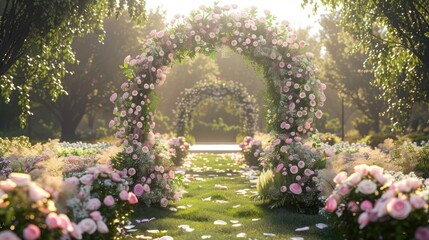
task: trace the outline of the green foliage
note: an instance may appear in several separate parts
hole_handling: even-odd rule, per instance
[[[79,1],[75,0],[57,1],[45,0],[30,1],[8,0],[0,6],[2,11],[0,30],[1,49],[0,76],[1,96],[9,103],[11,93],[15,91],[19,94],[18,103],[22,110],[20,117],[21,125],[25,125],[26,117],[30,115],[30,95],[40,90],[46,91],[53,100],[57,99],[60,94],[66,94],[60,80],[70,71],[66,68],[67,63],[76,63],[75,55],[71,47],[71,43],[75,37],[84,35],[89,33],[96,32],[101,40],[103,36],[103,19],[113,14],[118,16],[126,6],[130,15],[135,19],[144,19],[144,0],[118,2],[111,0],[96,1],[92,0]],[[34,85],[42,85],[40,89]]]
[[[0,138],[0,156],[4,155],[10,147],[21,148],[29,148],[31,145],[30,141],[29,143],[29,138],[25,136],[20,136],[18,137],[12,137],[11,139],[7,138]]]
[[[361,0],[357,1],[337,0],[324,0],[320,1],[310,0],[305,0],[304,4],[313,4],[316,10],[320,3],[333,12],[339,12],[341,26],[357,40],[356,50],[362,50],[367,54],[366,65],[372,69],[375,77],[374,83],[383,91],[382,97],[388,104],[387,112],[397,128],[404,129],[407,125],[410,110],[416,102],[428,102],[429,94],[429,2],[425,0],[404,1],[400,0]]]

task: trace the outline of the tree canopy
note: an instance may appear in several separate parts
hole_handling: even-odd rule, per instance
[[[21,123],[25,123],[26,118],[30,113],[30,92],[40,90],[32,87],[37,84],[42,83],[44,90],[48,90],[53,101],[61,94],[65,92],[61,84],[61,79],[67,72],[66,63],[76,63],[75,56],[71,48],[71,44],[74,38],[89,33],[94,32],[103,37],[103,19],[107,16],[114,14],[118,16],[126,7],[133,19],[144,19],[145,0],[125,0],[121,1],[109,0],[98,1],[94,0],[36,0],[32,1],[12,0],[7,0],[0,3],[0,90],[5,102],[9,102],[11,93],[16,90],[19,94],[19,104],[23,111],[20,117]]]
[[[376,79],[375,83],[383,92],[382,96],[388,104],[388,110],[389,115],[396,125],[405,128],[411,108],[417,102],[429,102],[429,0],[359,0],[355,1],[339,0],[304,0],[304,4],[313,4],[317,10],[321,3],[333,12],[340,11],[341,26],[355,37],[358,43],[357,47],[364,50],[368,54],[367,63],[371,65]]]

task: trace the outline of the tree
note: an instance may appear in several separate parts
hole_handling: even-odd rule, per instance
[[[338,26],[339,18],[338,14],[332,15],[323,15],[320,23],[323,28],[320,33],[323,45],[326,50],[326,54],[321,58],[320,67],[320,77],[342,97],[344,98],[346,105],[355,107],[359,110],[366,116],[366,120],[371,122],[360,122],[359,125],[366,125],[371,124],[371,129],[378,133],[380,129],[381,118],[380,113],[384,112],[387,107],[384,101],[378,97],[383,93],[380,89],[372,85],[375,79],[371,69],[364,68],[364,63],[367,55],[358,51],[353,51],[356,42],[349,34],[345,32]]]
[[[364,50],[367,55],[367,63],[372,67],[375,77],[375,84],[382,90],[384,99],[389,103],[387,111],[397,127],[405,128],[411,109],[415,103],[420,102],[429,103],[429,0],[360,0],[356,1],[338,0],[304,0],[304,4],[313,4],[316,10],[319,6],[318,1],[333,12],[339,11],[341,16],[341,26],[355,38],[359,43],[357,47]]]
[[[98,38],[96,34],[89,34],[80,38],[75,38],[72,44],[72,48],[76,53],[76,58],[80,64],[71,64],[66,67],[75,73],[73,74],[67,74],[61,79],[61,83],[65,90],[69,94],[59,96],[56,102],[49,99],[46,94],[39,97],[35,96],[37,101],[43,104],[54,116],[61,126],[61,141],[68,141],[77,140],[76,128],[86,114],[91,130],[96,116],[100,116],[105,110],[111,113],[111,109],[112,105],[109,101],[109,97],[114,90],[119,86],[122,81],[122,72],[118,66],[122,63],[126,54],[134,55],[139,53],[140,40],[136,32],[143,35],[148,34],[154,25],[163,23],[165,13],[158,9],[154,12],[148,13],[149,20],[145,26],[137,25],[124,15],[118,19],[111,17],[104,21],[105,38],[103,43],[99,42]]]
[[[110,0],[36,0],[32,1],[22,0],[5,0],[0,3],[0,88],[1,96],[9,103],[12,91],[17,91],[19,95],[19,104],[23,111],[20,117],[21,123],[25,123],[26,118],[30,113],[30,93],[39,90],[32,86],[41,83],[48,92],[53,100],[57,99],[59,95],[65,92],[61,84],[61,78],[69,72],[66,68],[66,63],[75,63],[75,57],[71,48],[72,38],[94,32],[101,36],[103,31],[102,25],[103,19],[107,16],[114,14],[119,15],[126,6],[131,17],[144,19],[144,8],[145,0],[120,1]]]

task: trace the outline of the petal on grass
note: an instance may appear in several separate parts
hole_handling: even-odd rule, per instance
[[[226,222],[222,220],[218,220],[214,221],[214,224],[217,225],[227,225],[227,222]]]
[[[308,231],[310,229],[307,225],[306,227],[303,227],[295,229],[295,231],[299,232],[304,231]]]

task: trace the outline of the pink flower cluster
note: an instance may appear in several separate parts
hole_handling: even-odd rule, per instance
[[[260,165],[259,160],[259,158],[263,152],[262,142],[253,138],[247,135],[239,145],[242,150],[242,152],[246,161],[249,165],[258,166]]]
[[[169,147],[169,151],[171,159],[176,166],[180,166],[183,162],[186,157],[187,157],[190,145],[183,136],[178,136],[180,137],[170,139],[168,142]]]
[[[336,184],[336,188],[326,201],[325,210],[329,212],[335,212],[335,216],[340,219],[344,216],[352,214],[357,216],[357,223],[348,223],[351,224],[358,224],[360,229],[365,229],[369,224],[383,222],[384,224],[392,222],[392,229],[398,220],[405,221],[416,218],[412,215],[423,215],[423,223],[415,222],[411,224],[415,227],[416,239],[429,239],[416,236],[424,235],[425,231],[429,231],[427,227],[428,213],[428,201],[424,196],[424,190],[426,187],[423,183],[423,179],[412,177],[395,180],[390,174],[384,174],[383,168],[374,165],[370,166],[363,164],[355,167],[355,172],[348,176],[346,172],[341,172],[333,179]],[[424,224],[422,227],[417,224]]]
[[[0,209],[2,209],[0,216],[3,219],[8,219],[1,213],[15,213],[14,208],[21,206],[29,206],[22,209],[19,213],[24,215],[15,215],[16,219],[27,219],[27,221],[10,222],[13,226],[9,226],[6,220],[3,222],[5,229],[11,229],[12,231],[8,230],[0,231],[0,239],[20,239],[20,237],[26,240],[42,239],[48,236],[66,237],[70,236],[76,239],[81,239],[76,224],[72,223],[67,215],[63,214],[57,214],[55,204],[51,199],[51,195],[37,184],[33,182],[28,174],[18,173],[11,173],[8,179],[0,182]],[[28,219],[26,215],[33,215],[33,219]],[[44,221],[39,222],[42,218]]]

